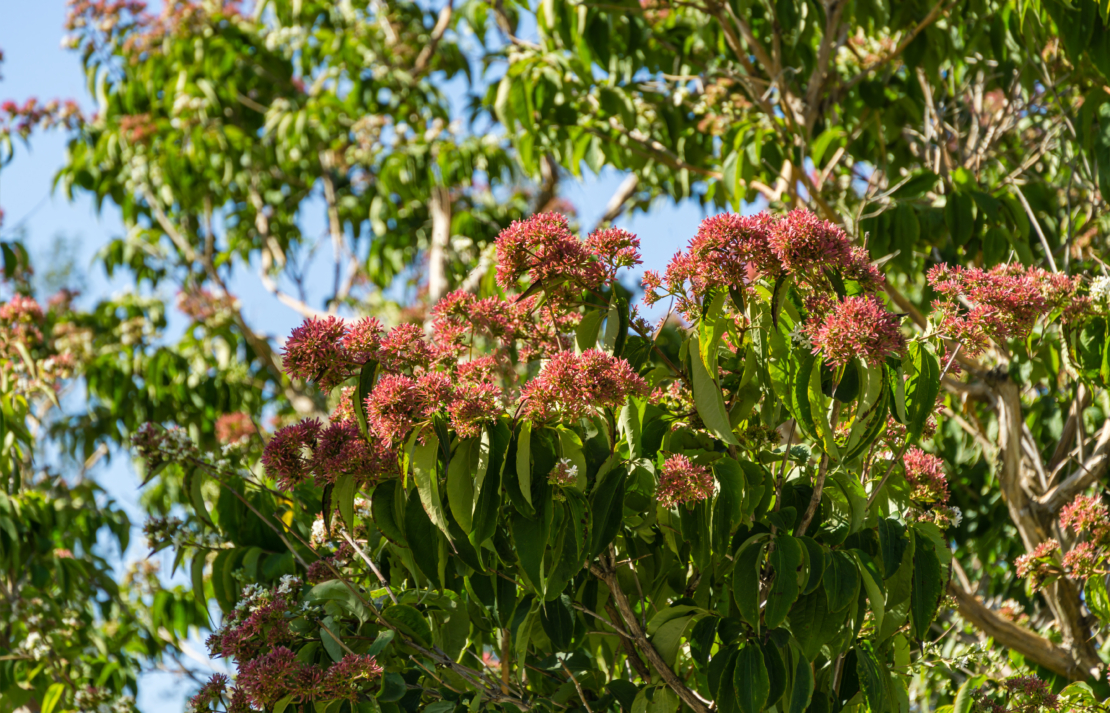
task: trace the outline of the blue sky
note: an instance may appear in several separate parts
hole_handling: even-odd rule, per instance
[[[50,262],[56,246],[61,246],[83,280],[85,304],[129,288],[126,278],[109,279],[95,263],[96,252],[110,239],[124,231],[117,210],[107,205],[99,215],[87,196],[70,202],[61,191],[53,191],[53,178],[65,159],[65,138],[61,133],[36,134],[29,147],[17,146],[15,161],[0,170],[0,203],[6,214],[0,233],[7,237],[17,228],[23,231],[27,246],[40,263]],[[0,100],[74,98],[88,111],[93,107],[77,54],[60,49],[65,13],[65,0],[39,0],[35,2],[0,1],[0,47],[6,59],[0,67]],[[617,225],[640,235],[646,268],[659,269],[692,237],[703,215],[697,203],[674,204],[660,201],[649,214],[617,221]],[[257,329],[272,335],[284,335],[301,319],[270,296],[252,275],[243,275],[230,286],[243,303],[247,320]],[[569,177],[562,183],[561,195],[578,209],[581,225],[592,226],[624,176],[611,171],[581,183]],[[138,704],[143,713],[180,710],[191,685],[164,673],[152,672],[142,676]],[[131,513],[137,530],[143,525],[138,504],[138,482],[125,454],[119,454],[96,474],[109,493]],[[124,561],[145,557],[141,535],[138,531]],[[306,229],[321,221],[319,216],[306,215]],[[321,270],[330,262],[330,255],[320,256]],[[194,642],[194,649],[203,653],[201,642]],[[163,561],[163,569],[168,572],[170,560]]]

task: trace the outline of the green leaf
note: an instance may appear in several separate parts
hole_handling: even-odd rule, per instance
[[[448,526],[442,502],[437,468],[440,446],[439,438],[432,429],[427,429],[423,432],[425,443],[414,442],[412,454],[413,473],[420,499],[428,518],[444,533],[448,533]]]
[[[916,172],[901,186],[891,194],[891,197],[897,200],[903,200],[917,198],[933,188],[938,180],[938,176],[933,172],[926,170]]]
[[[452,515],[464,532],[469,534],[472,526],[472,515],[474,507],[474,495],[475,479],[473,474],[476,470],[474,462],[477,458],[477,448],[481,445],[477,439],[469,439],[459,444],[449,463],[446,488]]]
[[[592,517],[591,540],[591,557],[596,557],[612,542],[620,531],[622,525],[627,471],[623,466],[618,466],[609,471],[595,489],[590,499],[590,512]]]
[[[896,572],[900,565],[906,549],[909,543],[904,526],[896,520],[889,518],[879,518],[877,528],[881,556],[885,577],[889,578]]]
[[[973,676],[966,681],[959,689],[952,707],[952,713],[971,713],[975,702],[974,695],[975,690],[983,684],[980,676]]]
[[[770,687],[769,675],[765,664],[763,655],[759,647],[750,642],[743,646],[737,656],[734,671],[734,683],[736,700],[741,713],[761,713],[769,695]]]
[[[938,359],[923,343],[911,342],[908,346],[910,359],[914,370],[906,382],[906,410],[909,423],[907,437],[911,443],[919,438],[929,417],[936,410],[936,400],[940,387],[940,367]]]
[[[362,622],[370,620],[373,614],[362,602],[352,589],[355,585],[350,584],[341,580],[329,580],[316,585],[307,593],[306,598],[310,603],[319,604],[327,602],[334,602],[346,613]]]
[[[808,562],[808,575],[801,587],[801,595],[808,595],[820,586],[826,565],[825,551],[815,540],[809,537],[804,536],[797,539],[806,551],[806,558]]]
[[[208,601],[205,593],[204,586],[203,573],[208,552],[204,550],[198,550],[192,561],[191,568],[191,578],[193,594],[197,605],[198,611],[203,612],[207,618],[207,605]]]
[[[827,553],[826,566],[823,579],[829,610],[835,612],[842,610],[857,599],[860,586],[860,575],[856,563],[848,554],[838,551],[831,551]]]
[[[194,470],[190,479],[190,498],[197,516],[209,525],[214,527],[212,520],[202,493],[202,489],[204,474],[200,468]]]
[[[517,441],[516,462],[515,462],[517,478],[520,490],[529,505],[533,505],[531,489],[532,475],[531,450],[531,433],[532,425],[530,421],[523,421],[520,425]]]
[[[568,650],[573,640],[575,620],[570,598],[564,594],[550,601],[543,602],[540,611],[540,622],[543,629],[556,651],[564,651]]]
[[[690,360],[692,367],[693,390],[696,409],[707,429],[715,436],[731,445],[740,445],[732,431],[721,390],[702,362],[697,337],[690,337]]]
[[[870,603],[876,629],[882,631],[885,610],[885,593],[882,586],[882,578],[870,556],[860,550],[853,550],[851,554],[855,557],[858,563],[863,585]]]
[[[945,221],[955,246],[962,246],[968,243],[974,229],[973,198],[968,194],[961,191],[955,191],[948,195],[945,207]]]
[[[891,709],[891,704],[888,687],[889,674],[875,656],[869,642],[863,642],[856,649],[856,667],[860,687],[868,704],[869,712],[874,713],[885,713]]]
[[[915,534],[914,541],[913,569],[911,599],[911,611],[914,636],[918,639],[924,639],[939,607],[946,583],[934,545],[930,538]]]
[[[353,475],[344,475],[339,478],[334,489],[333,496],[337,503],[341,517],[348,531],[353,533],[354,527],[354,502],[357,489],[355,478]]]
[[[691,659],[695,662],[699,670],[703,670],[707,664],[714,643],[719,619],[714,616],[707,616],[700,619],[694,626],[688,638]]]
[[[291,694],[284,697],[275,703],[273,709],[273,713],[283,713],[292,702],[295,697]]]
[[[738,652],[738,647],[721,647],[713,657],[708,668],[707,679],[710,692],[716,702],[719,711],[733,711],[736,707],[735,697],[731,691],[735,668],[735,663]]]
[[[682,640],[682,636],[694,616],[686,616],[669,620],[658,628],[651,640],[655,647],[669,667],[674,666]]]
[[[344,655],[344,650],[339,640],[328,630],[321,626],[318,631],[322,645],[334,662],[340,662]]]
[[[803,562],[803,547],[797,539],[788,535],[779,535],[773,542],[772,549],[769,556],[769,563],[774,575],[772,585],[768,593],[764,616],[767,629],[775,629],[785,621],[791,607],[799,595],[799,570]]]
[[[404,604],[394,604],[383,610],[382,615],[387,621],[395,626],[401,633],[414,639],[419,643],[426,645],[430,644],[432,640],[432,632],[425,617],[414,607]]]
[[[411,548],[414,559],[421,572],[433,583],[442,584],[439,575],[439,533],[429,517],[423,505],[418,490],[409,491],[406,505],[404,521],[406,540]]]
[[[734,598],[742,618],[758,632],[760,627],[760,604],[759,600],[760,580],[760,571],[764,546],[763,542],[768,536],[764,534],[747,539],[735,557],[735,564],[732,577]]]
[[[600,310],[589,310],[583,316],[576,330],[575,337],[575,350],[578,355],[596,346],[602,320],[603,314]]]
[[[378,700],[387,703],[400,701],[408,692],[407,684],[401,674],[394,672],[385,672],[382,676],[380,690],[377,695]]]
[[[471,542],[477,547],[490,539],[495,533],[501,501],[501,490],[502,474],[506,466],[506,454],[511,438],[511,431],[504,421],[499,421],[486,427],[483,434],[482,448],[479,460],[479,473],[482,474],[472,521]],[[487,456],[489,460],[483,461]]]
[[[810,705],[815,687],[813,667],[796,641],[791,640],[789,649],[792,668],[791,684],[787,692],[787,703],[784,707],[784,713],[804,713]]]
[[[522,568],[533,588],[538,592],[543,592],[543,559],[546,548],[548,534],[545,527],[544,517],[542,513],[535,518],[530,518],[514,511],[512,519],[512,531],[518,557]]]
[[[41,713],[52,713],[64,693],[65,687],[63,683],[57,682],[50,685],[43,696],[40,709]]]
[[[396,544],[407,547],[407,539],[397,521],[397,511],[395,507],[401,489],[397,480],[388,480],[376,486],[371,499],[371,512],[374,523],[385,537]]]
[[[352,406],[360,432],[365,439],[370,440],[370,436],[368,432],[367,417],[365,407],[366,400],[373,389],[377,374],[378,361],[370,359],[361,368],[358,385],[351,393]]]

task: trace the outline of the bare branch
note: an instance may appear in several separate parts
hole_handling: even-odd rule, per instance
[[[440,12],[427,43],[423,48],[417,58],[412,72],[417,77],[425,72],[438,45],[449,25],[453,12],[453,0],[448,0]]]
[[[1054,273],[1059,272],[1046,238],[1038,221],[1030,205],[1027,201],[1020,187],[1015,183],[1011,182],[1015,189],[1016,194],[1023,206],[1029,218],[1035,229],[1050,266]]]
[[[811,131],[818,115],[819,101],[821,93],[827,82],[829,64],[837,38],[841,16],[846,0],[832,0],[825,5],[826,25],[818,51],[817,62],[808,80],[805,102],[805,126],[807,133]]]
[[[606,584],[628,631],[634,640],[638,649],[643,652],[648,661],[656,670],[664,681],[694,713],[710,713],[711,703],[686,686],[683,680],[676,675],[645,635],[638,619],[619,583],[615,571],[603,565],[594,564],[590,566],[591,572]]]
[[[1101,429],[1096,445],[1089,458],[1080,465],[1080,470],[1046,493],[1037,500],[1038,504],[1049,514],[1054,515],[1077,495],[1098,480],[1106,469],[1110,456],[1110,420]]]
[[[991,638],[1004,649],[1011,649],[1022,654],[1025,658],[1072,680],[1082,680],[1089,677],[1067,649],[1035,633],[1017,625],[987,607],[976,597],[953,580],[948,583],[948,592],[956,599],[960,616]]]
[[[634,195],[639,183],[639,179],[635,173],[630,173],[622,182],[606,204],[605,210],[595,225],[592,232],[599,230],[620,215],[624,208],[626,202]]]

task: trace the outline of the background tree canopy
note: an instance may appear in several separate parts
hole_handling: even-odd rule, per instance
[[[138,2],[72,1],[66,43],[81,57],[96,110],[24,101],[0,104],[0,161],[8,161],[40,127],[67,132],[69,157],[56,182],[65,193],[118,207],[126,228],[97,259],[136,287],[128,294],[74,307],[67,295],[33,304],[26,249],[5,241],[0,465],[8,484],[0,502],[0,710],[83,710],[123,699],[142,664],[182,661],[181,640],[231,620],[244,586],[280,609],[282,576],[306,577],[320,553],[338,578],[307,596],[345,630],[318,632],[301,665],[375,654],[386,670],[344,669],[380,708],[552,705],[593,711],[719,707],[836,710],[974,705],[1044,705],[1032,682],[1004,683],[1012,675],[1036,674],[1055,692],[1068,683],[1073,708],[1107,698],[1102,627],[1110,618],[1099,503],[1074,498],[1102,492],[1109,443],[1104,198],[1110,178],[1110,8],[1092,0],[891,2],[631,1],[595,2],[172,2],[151,11]],[[525,462],[550,508],[507,489],[487,540],[470,537],[474,525],[437,512],[430,491],[440,485],[454,514],[452,463],[478,469],[483,438],[429,421],[442,453],[411,445],[391,502],[367,479],[319,478],[288,492],[259,461],[273,432],[311,418],[351,419],[368,435],[349,394],[283,363],[282,337],[253,328],[236,295],[244,281],[257,282],[305,319],[373,317],[435,337],[433,306],[457,289],[496,305],[511,294],[547,303],[473,351],[508,349],[507,394],[540,377],[540,359],[570,344],[625,358],[652,387],[687,383],[692,391],[625,417],[622,399],[606,428],[542,421],[523,457],[517,413],[484,425],[487,445],[515,475]],[[667,201],[698,200],[709,214],[804,208],[835,225],[887,278],[876,288],[846,263],[800,278],[785,267],[745,273],[739,282],[765,278],[764,294],[669,294],[650,314],[661,319],[673,295],[680,313],[656,329],[639,324],[637,280],[600,283],[571,296],[545,273],[499,281],[494,241],[514,220],[570,208],[560,198],[567,182],[612,168],[625,176],[598,226],[567,226],[587,234]],[[148,571],[118,582],[103,548],[109,535],[125,547],[130,524],[85,473],[44,470],[42,453],[59,450],[87,463],[106,447],[128,446],[147,422],[182,429],[145,478],[142,499],[152,548],[172,548],[190,583],[170,587]],[[817,294],[842,301],[872,294],[901,319],[906,359],[866,358],[824,384],[797,347]],[[841,409],[880,429],[887,421],[858,408],[872,383],[906,438],[866,434],[892,465],[885,477],[846,457],[840,492],[815,487],[853,435],[835,433]],[[803,641],[777,572],[793,564],[806,598],[845,578],[845,641]],[[651,510],[666,456],[678,454],[715,473],[714,504]],[[949,528],[922,525],[909,473],[935,472],[943,460]],[[916,584],[902,600],[899,579],[933,567],[948,592],[936,618]],[[581,465],[582,497],[545,487],[552,454]],[[311,537],[317,514],[344,521],[350,562]],[[540,562],[567,565],[566,593],[548,599],[550,570],[532,571],[521,545],[532,540]],[[731,564],[750,566],[757,610],[717,589],[737,587]],[[569,549],[558,523],[576,516],[588,511],[590,544]],[[306,296],[312,258],[331,260],[325,300]],[[752,685],[763,697],[719,698],[723,670]],[[624,510],[589,500],[618,469]],[[932,380],[939,389],[933,423],[910,417]],[[734,520],[714,515],[733,476],[741,482]],[[843,505],[852,513],[843,539],[817,533]],[[348,385],[364,397],[382,374],[359,365]],[[385,596],[400,611],[388,627],[364,608]],[[807,666],[826,703],[792,693]],[[492,687],[455,668],[507,676],[511,657],[517,678]],[[170,310],[189,320],[181,336],[165,337]],[[898,507],[872,495],[891,476]],[[594,610],[598,591],[614,593],[613,612]],[[835,416],[806,422],[813,398]],[[716,457],[725,453],[744,473],[722,474]],[[818,591],[811,540],[826,559]],[[376,592],[377,566],[400,592]],[[624,471],[589,449],[604,441]],[[156,287],[178,292],[174,306],[150,296]],[[929,272],[941,264],[994,272]],[[1057,293],[1065,277],[1078,277],[1066,300]],[[704,266],[723,254],[703,251],[691,259]],[[588,664],[564,654],[593,646]],[[325,227],[319,236],[304,228],[310,214]],[[807,521],[807,492],[821,503]],[[417,378],[409,365],[386,374]]]

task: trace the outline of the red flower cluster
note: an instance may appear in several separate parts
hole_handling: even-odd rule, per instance
[[[298,661],[291,650],[283,646],[274,649],[264,656],[248,661],[240,666],[237,681],[238,686],[252,705],[268,708],[286,696],[291,696],[294,703],[303,703],[317,701],[344,700],[354,702],[364,682],[380,678],[382,670],[373,657],[348,654],[339,662],[324,670],[314,665]]]
[[[978,355],[988,348],[991,340],[999,341],[1026,337],[1039,317],[1047,315],[1057,308],[1066,307],[1074,298],[1081,278],[1050,273],[1035,267],[1026,268],[1015,264],[1002,264],[988,270],[937,265],[927,273],[928,282],[940,297],[932,303],[941,332],[962,343],[969,356]]]
[[[176,305],[177,309],[196,322],[204,322],[237,308],[237,300],[230,295],[218,296],[205,288],[178,292]]]
[[[597,231],[582,242],[571,233],[565,216],[549,212],[535,215],[525,221],[515,221],[497,237],[497,282],[504,288],[515,286],[518,280],[527,274],[532,284],[543,284],[548,300],[560,305],[573,304],[582,290],[593,290],[615,279],[618,269],[640,264],[639,239],[625,230],[614,228]]]
[[[59,126],[72,130],[77,129],[85,122],[78,105],[72,100],[54,100],[44,103],[35,98],[29,98],[21,105],[11,100],[0,103],[0,136],[8,136],[13,132],[26,140],[36,128],[50,129]]]
[[[537,421],[547,421],[557,416],[573,421],[600,407],[613,407],[621,405],[631,396],[647,397],[650,391],[645,381],[634,372],[628,362],[595,349],[578,354],[571,351],[560,352],[552,357],[538,376],[525,386],[521,395],[525,415]]]
[[[884,308],[878,298],[872,295],[865,295],[845,298],[828,306],[824,316],[817,315],[803,326],[803,331],[812,343],[814,353],[823,353],[828,364],[842,366],[858,356],[873,365],[882,363],[889,356],[901,354],[905,349],[905,340],[900,331],[898,318]]]
[[[1090,534],[1099,542],[1110,542],[1110,515],[1106,506],[1097,496],[1079,495],[1061,510],[1060,523],[1062,527],[1072,529],[1077,536],[1086,533]]]
[[[356,424],[350,420],[336,421],[325,427],[316,419],[309,419],[278,430],[264,448],[262,462],[268,475],[275,479],[279,488],[287,490],[303,482],[312,474],[317,485],[336,482],[342,475],[356,475],[361,483],[373,483],[399,474],[398,451],[387,443],[376,441],[372,443],[363,439]]]
[[[700,306],[712,291],[723,289],[748,289],[755,280],[788,274],[799,283],[821,291],[828,291],[824,270],[839,272],[844,277],[857,281],[864,289],[873,290],[884,281],[881,275],[869,262],[865,250],[852,247],[846,234],[836,226],[803,209],[797,209],[782,217],[775,217],[765,212],[748,217],[724,213],[704,220],[686,252],[678,253],[672,260],[663,276],[651,271],[646,272],[643,281],[646,303],[651,305],[666,295],[675,296],[679,313],[692,320],[700,316]]]
[[[291,642],[293,638],[289,625],[288,613],[294,601],[294,586],[280,587],[274,590],[267,590],[255,585],[246,589],[242,598],[222,628],[208,637],[206,644],[211,655],[233,658],[241,662],[255,657],[275,646]],[[299,581],[294,579],[290,583],[299,585]]]
[[[496,242],[497,258],[497,282],[504,288],[513,287],[522,276],[527,275],[533,284],[542,283],[549,287],[561,282],[572,281],[580,288],[599,286],[604,278],[604,270],[588,247],[571,233],[565,216],[557,213],[539,213],[523,221],[515,221],[499,234]]]
[[[910,447],[904,454],[903,459],[905,478],[911,489],[911,498],[919,503],[943,505],[948,501],[949,495],[947,483],[943,468],[943,459],[929,454],[916,447]]]
[[[217,418],[215,425],[215,432],[217,440],[222,444],[238,443],[246,440],[257,432],[257,428],[251,419],[250,415],[244,412],[237,412],[224,414]]]
[[[715,488],[714,479],[707,467],[693,464],[688,457],[677,453],[664,462],[656,494],[660,507],[671,508],[679,504],[705,500],[712,496]]]
[[[1100,573],[1100,566],[1106,558],[1106,552],[1091,542],[1081,542],[1064,555],[1063,563],[1073,577],[1085,580],[1096,574]]]
[[[1054,557],[1060,548],[1058,540],[1048,539],[1041,543],[1030,553],[1018,557],[1015,561],[1015,566],[1018,577],[1028,578],[1036,585],[1059,571]]]

